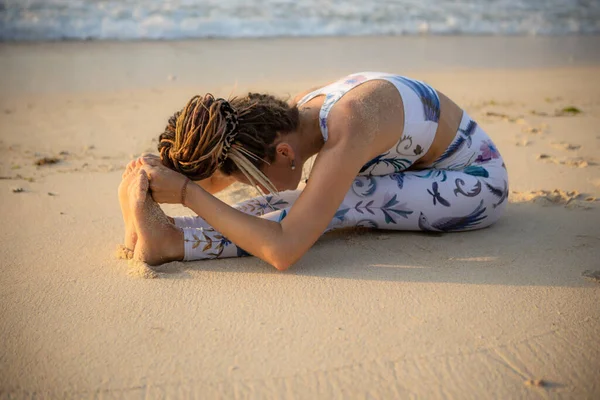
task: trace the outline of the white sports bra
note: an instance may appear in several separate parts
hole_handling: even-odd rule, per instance
[[[320,128],[325,142],[328,138],[327,117],[335,103],[349,91],[365,82],[378,79],[390,82],[398,89],[404,105],[404,125],[401,138],[392,148],[370,161],[361,168],[359,175],[386,175],[400,172],[407,169],[426,153],[434,139],[440,115],[440,101],[436,91],[425,83],[402,76],[385,73],[371,72],[363,72],[349,75],[331,84],[309,93],[298,102],[298,107],[318,96],[325,95],[325,99],[319,113]]]

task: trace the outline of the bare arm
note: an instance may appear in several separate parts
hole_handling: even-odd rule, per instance
[[[370,156],[368,139],[373,135],[357,135],[353,130],[362,130],[361,123],[354,122],[362,118],[351,119],[346,116],[354,113],[350,104],[338,104],[329,121],[329,129],[338,133],[331,136],[319,154],[314,167],[313,176],[287,216],[280,223],[245,214],[232,208],[209,194],[198,186],[191,187],[185,204],[201,216],[216,229],[237,245],[280,270],[285,270],[301,258],[323,233],[343,200],[358,172]]]
[[[315,165],[313,177],[284,220],[280,222],[276,222],[245,214],[229,206],[208,193],[199,186],[191,186],[188,192],[185,205],[204,218],[207,222],[233,242],[253,255],[260,258],[280,270],[286,270],[303,255],[323,233],[337,210],[362,164],[355,160],[361,160],[362,151],[357,145],[353,148],[346,146],[329,144],[322,150]],[[327,196],[321,195],[328,192]]]
[[[356,96],[349,95],[338,102],[328,117],[329,139],[318,154],[311,179],[285,218],[278,222],[246,214],[233,208],[210,194],[199,185],[189,185],[185,199],[185,204],[236,245],[281,270],[285,270],[301,258],[323,233],[334,216],[362,166],[370,159],[390,147],[389,142],[398,138],[398,126],[403,126],[403,112],[390,113],[390,108],[401,106],[401,98],[393,87],[389,90],[393,97],[370,96],[380,83],[366,83],[356,90]],[[169,202],[176,201],[181,192],[184,177],[165,168],[151,168],[145,168],[149,176],[152,193],[156,201]]]
[[[210,194],[218,193],[228,187],[236,181],[233,177],[226,175],[216,170],[211,177],[198,181],[194,182]],[[140,167],[145,164],[152,166],[158,166],[162,165],[161,161],[159,156],[149,153],[145,153],[137,159],[130,162],[127,168],[130,169],[136,167]]]

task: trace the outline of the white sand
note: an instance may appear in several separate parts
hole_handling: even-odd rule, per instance
[[[216,41],[168,43],[88,43],[0,45],[0,177],[0,199],[2,206],[0,297],[0,398],[16,397],[201,398],[455,398],[600,398],[600,284],[581,275],[600,266],[600,169],[600,65],[590,49],[599,47],[600,38],[565,38],[402,38]],[[122,241],[123,227],[116,193],[122,169],[131,157],[152,149],[170,114],[193,94],[211,91],[224,96],[253,88],[284,95],[360,69],[398,71],[427,81],[462,105],[491,134],[505,157],[511,180],[511,203],[505,218],[488,230],[439,236],[397,232],[335,233],[323,239],[288,272],[281,273],[255,258],[168,264],[156,280],[129,277],[127,261],[114,259],[115,245]],[[37,167],[32,164],[43,155],[64,158],[59,164]],[[573,116],[554,116],[555,110],[575,105],[583,113]],[[247,192],[234,187],[222,196],[231,201]],[[527,385],[525,381],[542,379],[546,386]],[[171,213],[184,212],[175,206],[164,208]]]

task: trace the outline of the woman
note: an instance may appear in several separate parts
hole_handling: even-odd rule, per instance
[[[128,165],[119,192],[126,225],[126,247],[133,250],[133,256],[150,264],[158,264],[170,261],[253,255],[284,271],[301,258],[323,233],[333,229],[359,226],[383,229],[449,232],[484,228],[495,222],[504,211],[508,192],[507,172],[501,156],[488,136],[463,110],[443,94],[422,82],[393,74],[366,72],[350,75],[326,86],[298,95],[290,105],[271,96],[256,94],[230,100],[215,99],[210,95],[192,98],[185,108],[171,117],[159,143],[160,158],[146,155]],[[252,185],[267,194],[230,207],[211,195],[236,181]],[[167,217],[155,203],[180,203],[193,210],[199,217]],[[313,155],[317,156],[305,189],[297,191],[304,163]]]

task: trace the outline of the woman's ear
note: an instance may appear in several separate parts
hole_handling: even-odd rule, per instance
[[[294,152],[293,148],[287,143],[284,142],[280,143],[276,146],[276,153],[279,155],[289,159],[294,159]]]

